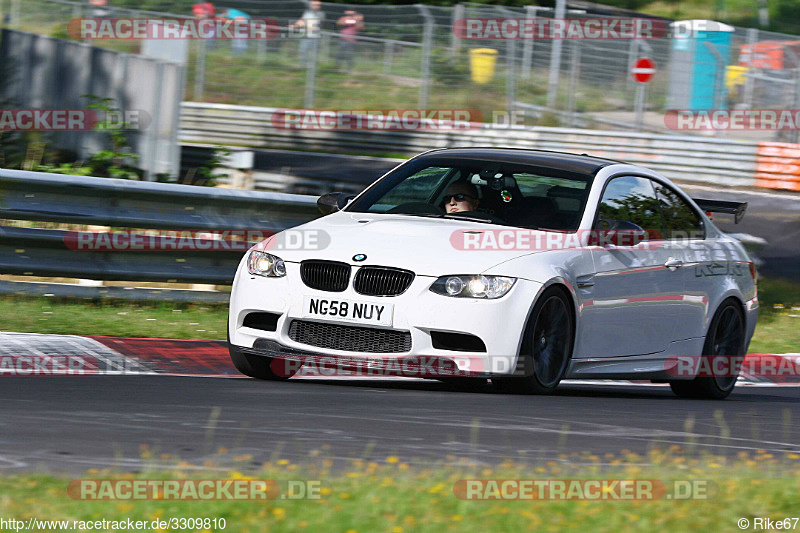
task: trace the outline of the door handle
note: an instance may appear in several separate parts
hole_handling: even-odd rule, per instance
[[[683,266],[683,261],[679,259],[670,258],[665,262],[664,266],[670,270],[670,271],[674,271]]]

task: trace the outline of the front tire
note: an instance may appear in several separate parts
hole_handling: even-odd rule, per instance
[[[285,381],[292,377],[297,371],[297,368],[287,369],[280,361],[270,357],[263,356],[244,353],[232,344],[231,345],[229,331],[228,333],[228,346],[230,357],[235,368],[241,373],[249,377],[263,380],[276,381]],[[283,372],[276,372],[276,370],[283,370]]]
[[[743,314],[739,305],[734,299],[728,299],[720,306],[711,323],[703,348],[703,358],[726,357],[730,359],[724,367],[729,370],[736,368],[737,372],[724,376],[705,376],[697,377],[691,380],[676,380],[670,381],[670,386],[673,392],[680,397],[687,398],[712,399],[723,399],[730,395],[736,385],[739,364],[745,355],[745,326]],[[712,364],[706,366],[711,369],[715,368],[712,358]]]
[[[523,363],[524,377],[498,378],[492,380],[501,392],[508,392],[528,394],[550,394],[555,390],[566,373],[572,353],[575,329],[574,320],[569,299],[559,287],[551,287],[544,291],[535,305],[525,331],[520,354]]]

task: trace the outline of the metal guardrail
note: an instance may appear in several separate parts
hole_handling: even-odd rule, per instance
[[[272,116],[278,109],[189,102],[183,102],[181,113],[181,143],[193,143],[359,153],[416,153],[435,148],[474,146],[507,146],[583,153],[645,165],[672,179],[714,185],[756,187],[756,171],[759,151],[764,143],[695,136],[541,127],[513,127],[500,129],[481,124],[472,129],[456,131],[407,131],[311,130],[283,129],[273,125]],[[782,182],[775,180],[773,188],[779,188]]]
[[[226,231],[231,230],[258,230],[264,232],[276,232],[319,217],[315,197],[264,192],[246,191],[19,171],[0,170],[0,219],[54,222],[87,226],[104,226],[116,228]],[[194,238],[187,239],[185,246],[176,249],[148,250],[75,250],[69,231],[9,226],[0,226],[0,272],[5,274],[81,278],[104,280],[184,282],[226,285],[232,282],[236,266],[244,253],[239,249],[203,250]]]

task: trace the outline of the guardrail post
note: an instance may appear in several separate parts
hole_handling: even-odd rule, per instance
[[[507,98],[507,110],[510,118],[513,114],[516,97],[516,42],[513,38],[512,39],[507,40],[507,76],[506,80]]]
[[[197,41],[197,54],[194,78],[194,101],[202,101],[204,88],[207,44],[206,40],[202,39]]]
[[[451,28],[455,26],[456,21],[464,17],[465,10],[463,4],[456,4],[452,12],[451,24]],[[451,40],[451,48],[450,53],[454,57],[461,47],[461,39],[456,35],[455,31],[452,31]]]
[[[306,66],[305,94],[304,95],[304,106],[307,110],[313,108],[315,96],[316,70],[319,52],[319,42],[321,38],[321,35],[315,38],[306,36],[302,39],[310,39],[310,57]]]
[[[532,70],[531,66],[533,54],[534,43],[534,39],[525,39],[523,46],[522,56],[521,75],[521,79],[530,79]],[[526,6],[526,18],[533,19],[536,17],[537,6]]]
[[[10,25],[14,28],[19,29],[21,26],[21,0],[11,0],[11,8],[10,12],[11,18]]]
[[[419,107],[423,109],[427,108],[431,81],[430,76],[430,68],[432,49],[433,27],[433,20],[427,6],[417,3],[417,7],[424,19],[423,40],[421,67],[422,84],[420,88],[419,99]]]
[[[784,51],[790,58],[794,64],[794,85],[793,102],[792,106],[795,111],[800,107],[800,56],[787,46],[788,47],[784,47]],[[798,143],[798,127],[796,124],[794,130],[792,130],[790,138],[792,143]]]
[[[639,40],[635,39],[631,39],[629,42],[627,68],[630,69],[635,63],[638,57],[639,51]],[[638,84],[634,81],[632,76],[629,73],[626,77],[626,91],[629,95],[631,91],[635,91]]]
[[[258,39],[256,42],[256,58],[258,63],[260,64],[264,62],[266,58],[267,42],[265,39]]]
[[[549,73],[547,101],[547,108],[555,109],[558,90],[561,61],[562,39],[554,39],[552,43]],[[556,0],[555,19],[564,19],[566,7],[566,0]]]
[[[156,168],[158,160],[158,153],[159,137],[161,130],[161,126],[164,122],[161,111],[161,94],[164,75],[164,63],[159,60],[156,71],[156,82],[153,86],[153,95],[154,101],[152,123],[146,132],[148,148],[145,152],[148,160],[143,161],[143,167],[145,171],[144,176],[145,181],[156,181]]]
[[[390,74],[391,72],[393,60],[394,50],[394,42],[386,40],[385,44],[384,57],[384,74]]]
[[[581,58],[580,40],[574,40],[572,43],[570,73],[567,110],[569,114],[570,127],[575,127],[577,118],[576,107],[576,99],[577,87],[579,79],[580,64]]]
[[[745,83],[743,99],[747,109],[751,109],[754,90],[755,78],[753,77],[754,49],[755,44],[758,40],[758,29],[752,28],[747,31],[747,43],[749,47],[750,53],[749,57],[750,61]]]

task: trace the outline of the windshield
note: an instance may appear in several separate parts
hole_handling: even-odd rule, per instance
[[[547,168],[485,160],[422,158],[403,165],[369,188],[362,196],[345,208],[348,212],[401,214],[413,216],[456,218],[536,229],[575,230],[580,222],[593,176]]]

